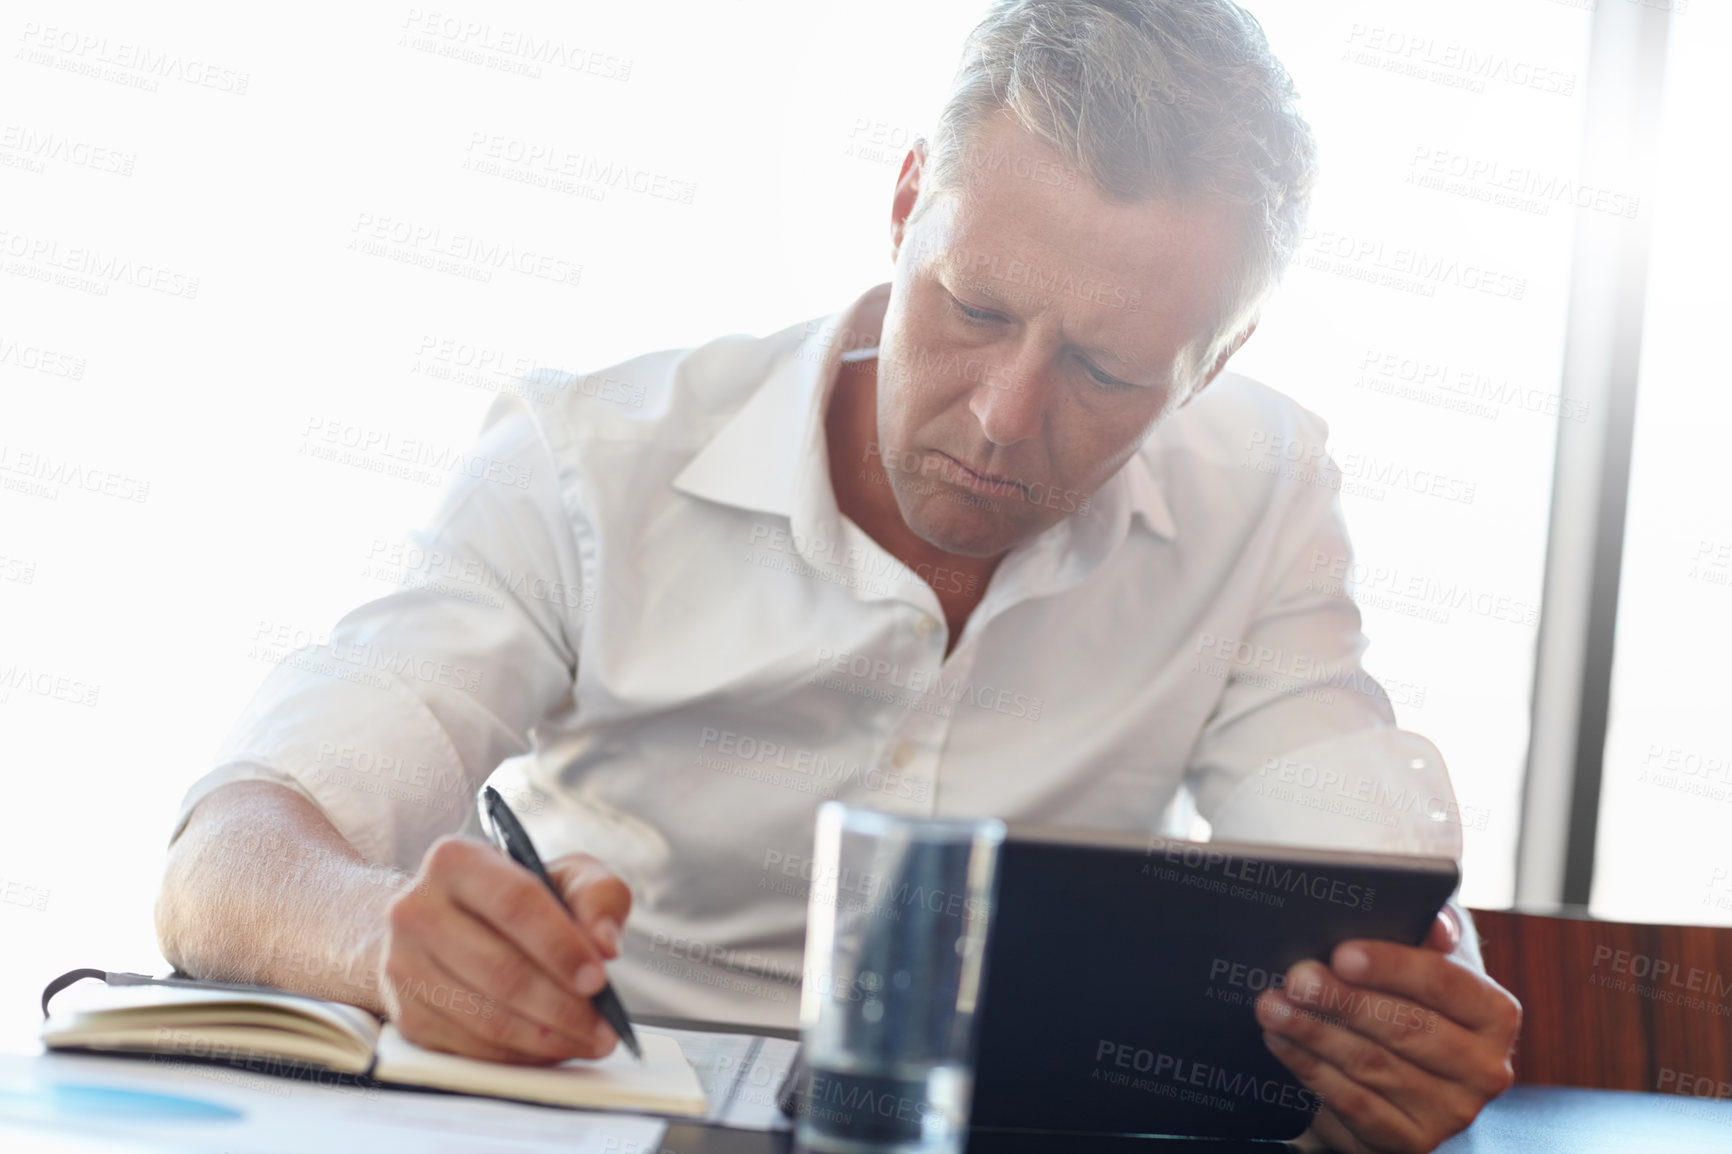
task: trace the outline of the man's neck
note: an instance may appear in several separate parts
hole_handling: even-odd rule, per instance
[[[878,453],[869,447],[877,444],[876,357],[841,362],[824,416],[831,482],[839,511],[854,522],[878,544],[918,574],[960,574],[963,580],[927,581],[942,606],[948,631],[947,657],[953,649],[1003,555],[987,558],[964,557],[943,551],[916,535],[905,523]],[[965,586],[965,592],[954,592],[957,584]]]

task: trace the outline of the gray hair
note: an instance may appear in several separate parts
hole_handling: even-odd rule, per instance
[[[1231,203],[1242,208],[1246,243],[1223,323],[1243,317],[1277,282],[1300,243],[1317,167],[1315,137],[1295,107],[1297,92],[1255,18],[1230,0],[996,0],[970,35],[947,102],[940,113],[913,220],[932,202],[927,192],[956,191],[975,131],[990,114],[1007,108],[1025,129],[1057,150],[1106,197],[1126,204],[1158,197]]]

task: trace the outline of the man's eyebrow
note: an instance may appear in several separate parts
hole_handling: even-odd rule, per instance
[[[1132,374],[1140,374],[1146,371],[1146,367],[1140,359],[1131,354],[1108,349],[1104,347],[1071,341],[1072,347],[1088,355],[1096,360],[1128,366]]]
[[[953,274],[955,284],[975,295],[987,298],[991,302],[1005,308],[1009,307],[1008,300],[991,286],[970,276],[963,272],[957,272]]]

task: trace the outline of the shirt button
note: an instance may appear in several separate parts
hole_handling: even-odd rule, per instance
[[[914,753],[913,745],[904,741],[897,743],[892,752],[891,759],[894,766],[899,769],[904,767],[913,759]]]
[[[936,622],[931,616],[922,614],[913,626],[915,634],[922,639],[931,635],[936,629]]]

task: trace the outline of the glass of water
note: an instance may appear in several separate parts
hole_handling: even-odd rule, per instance
[[[835,1154],[959,1154],[966,1142],[972,1083],[976,1017],[982,993],[982,970],[1004,828],[1001,821],[914,818],[855,808],[831,800],[818,809],[809,902],[801,1010],[805,1070],[796,1099],[797,1148]]]

